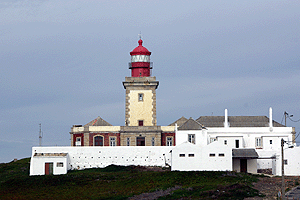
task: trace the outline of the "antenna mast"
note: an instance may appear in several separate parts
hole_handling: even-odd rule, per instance
[[[41,122],[39,125],[39,146],[43,145],[42,144],[42,135],[41,126]]]

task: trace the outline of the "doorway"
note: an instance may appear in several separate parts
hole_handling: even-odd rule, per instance
[[[49,163],[45,163],[45,175],[52,175],[53,173],[53,162]]]
[[[247,159],[240,159],[240,172],[248,173],[247,172]]]
[[[145,146],[145,137],[137,137],[136,142],[137,146]]]

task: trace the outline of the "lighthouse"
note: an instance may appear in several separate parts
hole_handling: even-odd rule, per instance
[[[125,126],[157,126],[156,111],[156,90],[159,83],[154,76],[151,76],[152,64],[150,61],[150,57],[151,53],[148,49],[144,47],[142,39],[139,39],[137,47],[133,49],[130,53],[131,57],[131,61],[129,64],[129,68],[131,71],[131,77],[125,77],[125,81],[123,83],[124,89],[126,90],[125,101]]]

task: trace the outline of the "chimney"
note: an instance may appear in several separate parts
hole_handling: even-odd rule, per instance
[[[269,125],[270,131],[273,131],[273,126],[272,113],[272,109],[270,106],[269,111]]]
[[[228,111],[229,110],[225,109],[225,117],[224,128],[228,128],[229,127],[228,118]]]

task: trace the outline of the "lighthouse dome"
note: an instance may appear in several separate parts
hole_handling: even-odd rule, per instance
[[[137,47],[131,52],[130,53],[131,56],[136,55],[149,55],[150,57],[151,53],[149,50],[148,52],[148,49],[143,46],[142,45],[143,41],[141,39],[138,41],[139,45],[138,47]]]

